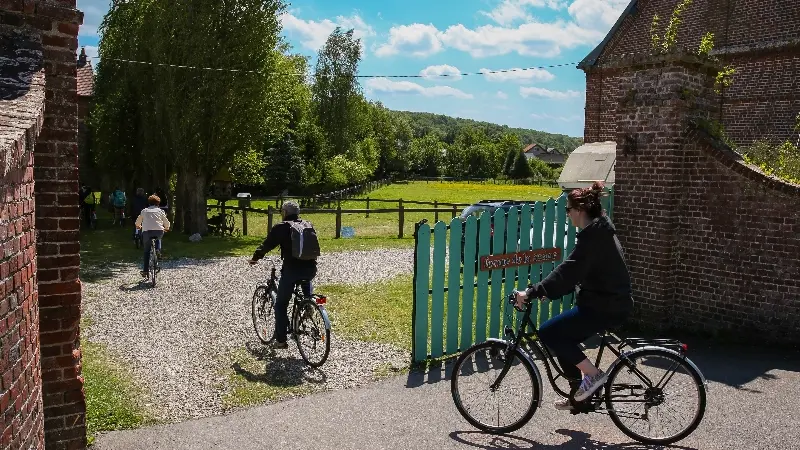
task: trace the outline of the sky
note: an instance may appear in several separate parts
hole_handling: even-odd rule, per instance
[[[353,30],[362,41],[363,53],[358,73],[375,77],[360,79],[366,98],[380,101],[390,109],[436,113],[580,137],[584,128],[585,74],[575,66],[603,39],[630,0],[293,0],[282,17],[283,34],[295,52],[310,56],[312,68],[319,49],[336,26]],[[77,0],[78,9],[84,12],[84,22],[79,32],[79,46],[85,46],[88,56],[97,56],[98,27],[108,9],[109,0]],[[491,71],[536,68],[500,73],[485,73]],[[398,78],[391,75],[415,75],[419,78]],[[565,63],[562,67],[538,68]]]

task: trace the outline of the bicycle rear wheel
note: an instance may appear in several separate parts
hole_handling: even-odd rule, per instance
[[[151,239],[150,246],[151,244],[150,252],[150,256],[149,269],[152,282],[152,287],[156,287],[156,280],[158,269],[158,260],[156,252],[155,242]]]
[[[274,307],[276,296],[274,290],[268,290],[266,286],[260,286],[255,289],[252,301],[252,316],[254,328],[257,336],[263,344],[268,344],[273,340],[276,326],[275,322]]]
[[[297,327],[294,331],[295,337],[301,356],[307,364],[313,367],[320,367],[327,360],[330,350],[330,324],[328,320],[326,312],[322,306],[311,300],[304,300],[298,305],[296,314],[298,315]]]
[[[609,374],[605,388],[606,406],[612,420],[619,429],[628,436],[642,443],[668,445],[683,439],[693,432],[701,422],[706,406],[706,390],[700,373],[682,357],[663,349],[646,349],[628,354],[629,363],[636,371],[623,361],[618,364]],[[682,405],[686,407],[676,410],[670,407]],[[664,422],[677,422],[667,427]]]
[[[508,433],[519,429],[531,419],[538,407],[541,395],[538,374],[530,361],[517,349],[511,354],[506,355],[506,344],[498,341],[488,341],[473,346],[460,355],[454,364],[451,381],[451,393],[457,410],[470,424],[483,431],[493,433]],[[511,366],[499,386],[492,387],[506,364]],[[485,413],[478,412],[482,405],[486,407]]]

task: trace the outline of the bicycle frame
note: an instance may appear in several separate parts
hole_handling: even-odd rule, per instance
[[[666,374],[655,384],[634,365],[629,361],[628,352],[621,350],[626,346],[632,347],[639,343],[644,345],[638,349],[647,348],[657,348],[667,350],[675,353],[700,373],[699,369],[689,360],[685,356],[688,347],[676,340],[666,339],[641,339],[635,338],[621,339],[609,332],[601,333],[601,340],[598,353],[595,362],[595,367],[599,367],[605,347],[616,356],[616,360],[610,365],[609,372],[618,364],[623,363],[646,385],[647,389],[660,386],[667,383],[675,372],[673,368],[668,378]],[[574,401],[574,392],[569,393],[565,392],[556,385],[556,380],[562,377],[566,379],[563,370],[547,347],[541,344],[538,339],[538,329],[530,317],[534,302],[528,302],[515,334],[511,326],[506,326],[505,333],[508,353],[518,349],[525,354],[531,354],[521,344],[525,341],[529,342],[536,355],[543,360],[549,381],[552,387],[559,395],[569,398]],[[510,368],[510,364],[505,364],[498,377],[491,386],[492,389],[497,389]],[[609,340],[609,336],[613,336],[620,345],[615,349]],[[509,297],[509,305],[514,302],[513,293]],[[580,403],[589,404],[593,397]],[[529,325],[532,332],[526,333],[526,329]],[[679,352],[669,347],[679,347]],[[604,400],[604,395],[600,394],[600,401]],[[592,410],[580,410],[577,412],[588,412]],[[553,371],[557,372],[557,376],[553,376]]]

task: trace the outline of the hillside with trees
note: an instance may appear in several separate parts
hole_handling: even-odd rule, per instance
[[[543,178],[552,180],[558,173],[539,160],[528,161],[520,150],[531,141],[569,152],[580,144],[581,139],[432,114],[390,111],[379,102],[366,100],[357,76],[363,46],[350,30],[335,29],[320,50],[314,67],[282,39],[279,15],[287,8],[283,0],[192,1],[152,2],[145,0],[113,2],[100,27],[101,35],[93,108],[89,121],[94,170],[132,194],[137,187],[165,187],[169,196],[174,196],[175,229],[191,233],[206,231],[206,203],[211,182],[220,171],[228,170],[236,184],[256,187],[259,192],[275,194],[288,189],[293,195],[310,195],[387,177],[404,178],[416,176]]]
[[[465,128],[479,128],[491,139],[497,139],[508,133],[516,134],[523,146],[537,143],[547,148],[554,148],[558,151],[567,154],[583,143],[583,138],[551,133],[529,129],[519,128],[514,128],[498,124],[425,112],[393,111],[395,115],[406,118],[410,121],[415,137],[421,137],[432,132],[442,136],[442,140],[449,144],[453,143],[460,129]]]

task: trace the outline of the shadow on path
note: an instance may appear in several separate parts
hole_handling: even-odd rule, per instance
[[[677,446],[651,446],[638,443],[616,444],[609,444],[591,439],[591,435],[583,432],[563,429],[559,429],[554,432],[569,437],[570,441],[560,444],[542,444],[530,439],[512,435],[496,435],[488,434],[477,431],[455,431],[449,434],[450,438],[459,443],[474,448],[488,450],[514,449],[527,450],[557,450],[657,450],[664,449],[697,450],[693,447]]]

